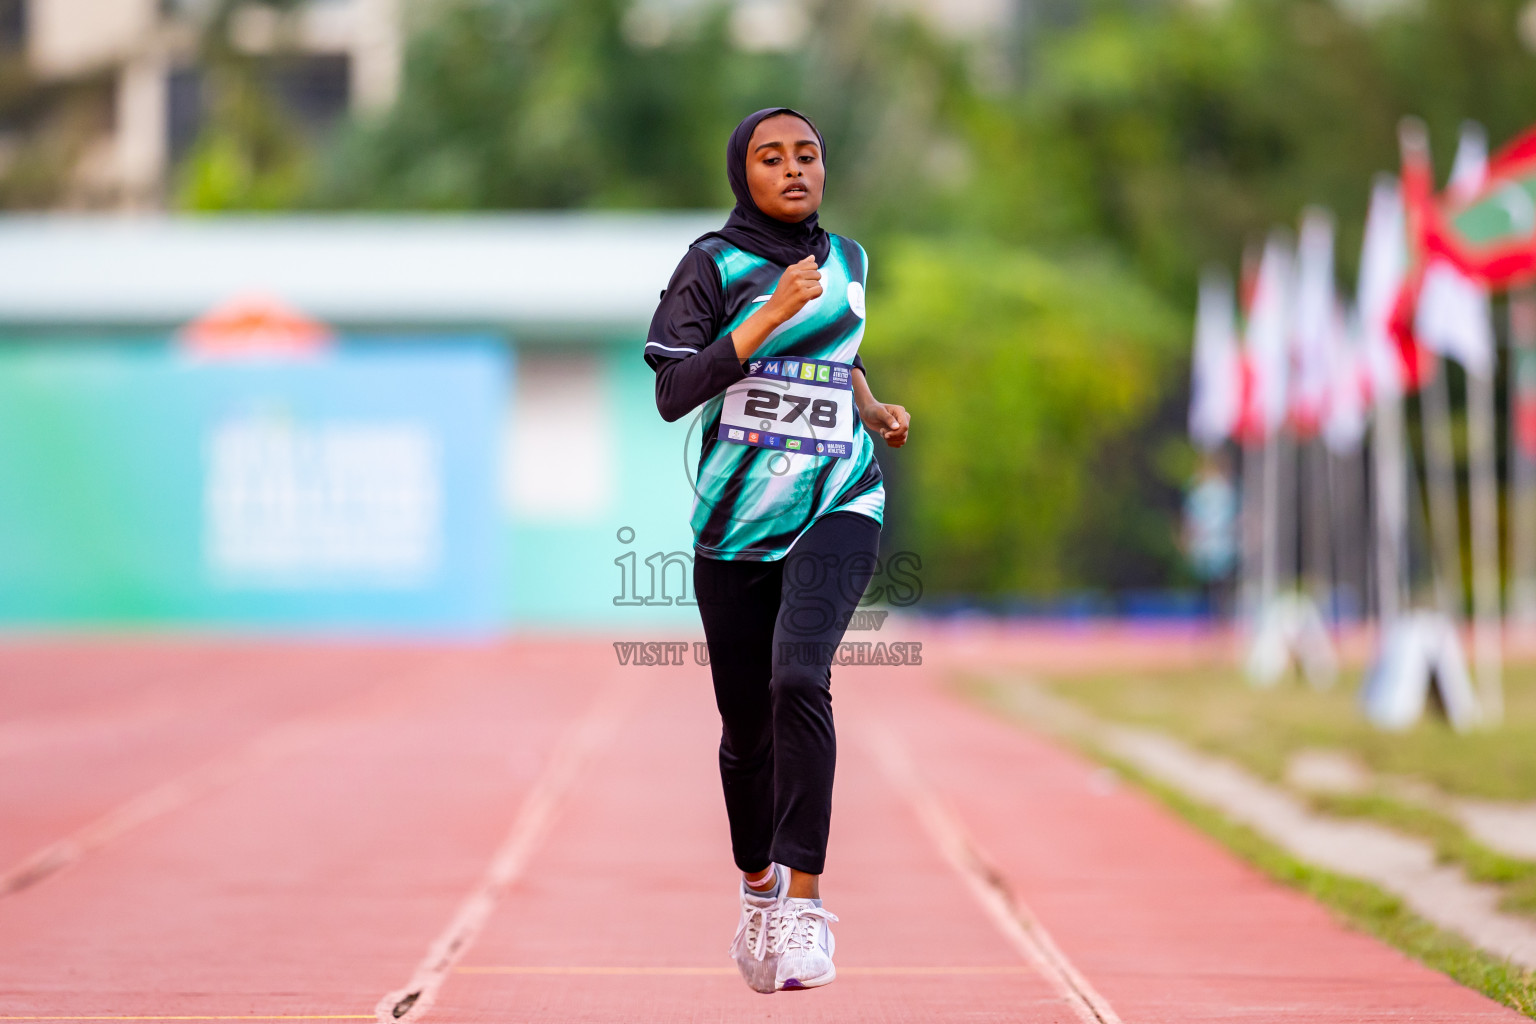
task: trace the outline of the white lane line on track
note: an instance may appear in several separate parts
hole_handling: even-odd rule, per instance
[[[382,706],[397,698],[403,682],[397,678],[371,689],[360,697],[355,694],[267,729],[232,753],[215,759],[138,794],[65,837],[44,846],[0,875],[0,899],[24,890],[52,876],[143,824],[168,814],[229,783],[247,771],[315,745],[326,737],[335,714],[342,710],[352,712]]]
[[[1000,871],[970,836],[958,816],[920,776],[904,743],[885,724],[869,723],[861,732],[861,738],[889,783],[909,803],[926,832],[1001,933],[1071,1008],[1083,1024],[1123,1024],[1109,1002],[1099,994],[1064,954],[1029,908],[1011,889]]]
[[[416,1021],[424,1015],[464,954],[470,949],[507,888],[517,879],[546,835],[557,808],[592,752],[615,731],[638,697],[643,684],[615,677],[606,683],[593,700],[583,717],[566,732],[521,804],[509,830],[494,855],[483,878],[462,903],[445,930],[430,945],[427,954],[407,984],[382,996],[375,1008],[376,1018],[383,1024]]]

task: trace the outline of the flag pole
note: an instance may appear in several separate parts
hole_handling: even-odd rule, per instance
[[[1397,393],[1385,391],[1377,396],[1371,457],[1375,489],[1377,608],[1380,635],[1385,636],[1395,624],[1402,610],[1402,557],[1405,533],[1406,495],[1407,486],[1404,461],[1402,397]]]
[[[1325,621],[1331,624],[1335,621],[1331,564],[1330,482],[1333,458],[1319,435],[1307,442],[1306,457],[1308,470],[1306,527],[1303,538],[1307,565],[1307,582],[1311,597]]]
[[[1263,441],[1262,456],[1263,488],[1260,581],[1257,623],[1273,606],[1279,583],[1279,543],[1281,447],[1281,431],[1269,430]]]
[[[1420,386],[1421,440],[1424,454],[1428,520],[1433,556],[1431,560],[1434,591],[1439,611],[1453,623],[1462,622],[1465,605],[1465,583],[1461,565],[1459,497],[1449,407],[1448,360],[1435,356],[1428,377]],[[1404,201],[1413,239],[1422,234],[1433,187],[1427,127],[1417,118],[1403,118],[1398,129],[1402,156]],[[1421,265],[1414,280],[1412,301],[1417,307],[1410,331],[1416,336],[1422,332],[1418,319],[1425,312],[1418,292],[1427,276]],[[1419,242],[1410,240],[1410,250],[1422,250]],[[1415,260],[1422,264],[1428,255],[1419,251]],[[1435,339],[1418,339],[1427,344]]]
[[[1240,539],[1241,543],[1240,580],[1240,625],[1245,637],[1250,638],[1256,633],[1261,605],[1264,552],[1264,508],[1262,448],[1251,438],[1245,438],[1240,445],[1241,457]]]
[[[1494,367],[1491,363],[1480,372],[1469,370],[1466,375],[1468,428],[1469,485],[1474,618],[1473,641],[1477,682],[1485,723],[1494,725],[1503,718],[1502,637],[1500,610],[1498,492],[1494,446]]]
[[[1510,484],[1508,515],[1510,527],[1510,619],[1523,630],[1536,624],[1536,453],[1530,449],[1530,439],[1521,428],[1528,414],[1536,414],[1536,289],[1526,288],[1511,293],[1509,298],[1510,358],[1508,363]]]
[[[1377,631],[1378,659],[1384,655],[1388,641],[1403,614],[1408,486],[1400,362],[1388,330],[1391,310],[1399,292],[1402,274],[1403,232],[1401,189],[1389,177],[1379,176],[1373,184],[1358,285],[1357,310],[1361,320],[1362,349],[1371,374],[1373,405],[1370,463],[1374,521]]]
[[[1371,535],[1366,469],[1363,445],[1344,453],[1331,453],[1330,507],[1334,522],[1332,558],[1336,604],[1343,592],[1353,598],[1351,622],[1362,625],[1370,615],[1372,586],[1369,579],[1372,557],[1369,548]],[[1342,613],[1346,610],[1341,603],[1338,610]]]
[[[1435,551],[1433,579],[1437,603],[1442,613],[1454,622],[1462,621],[1464,610],[1464,577],[1461,563],[1459,498],[1455,467],[1455,456],[1449,408],[1448,361],[1437,357],[1435,371],[1419,392],[1431,535]]]
[[[1333,263],[1333,221],[1330,212],[1314,205],[1303,212],[1299,232],[1291,302],[1293,313],[1291,326],[1292,370],[1295,380],[1290,401],[1297,456],[1288,462],[1294,475],[1291,505],[1294,511],[1295,529],[1287,534],[1295,548],[1288,561],[1295,575],[1294,591],[1303,605],[1309,605],[1323,623],[1329,622],[1329,557],[1328,462],[1323,437],[1339,337]]]
[[[1275,495],[1276,513],[1275,561],[1277,569],[1272,597],[1284,595],[1289,599],[1304,592],[1304,580],[1300,571],[1301,541],[1305,523],[1303,499],[1305,442],[1288,424],[1279,429],[1276,440],[1279,453]]]

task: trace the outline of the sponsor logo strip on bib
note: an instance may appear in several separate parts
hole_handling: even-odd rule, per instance
[[[724,397],[718,438],[724,441],[780,451],[843,458],[852,455],[855,419],[850,364],[811,359],[774,358],[752,360],[748,366],[748,376],[730,387]]]

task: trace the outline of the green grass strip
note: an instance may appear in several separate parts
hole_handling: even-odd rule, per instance
[[[1536,1020],[1536,973],[1491,956],[1454,932],[1441,928],[1410,910],[1400,898],[1371,883],[1306,864],[1266,837],[1146,774],[1082,738],[1054,735],[1110,768],[1152,796],[1192,826],[1212,838],[1274,880],[1306,893],[1326,906],[1343,922],[1371,935],[1462,984]],[[962,685],[957,690],[1016,723],[1020,716],[992,686]]]
[[[1345,922],[1381,940],[1458,982],[1536,1020],[1536,973],[1490,956],[1453,932],[1441,928],[1414,913],[1398,897],[1368,882],[1306,864],[1263,836],[1103,752],[1090,750],[1090,754],[1153,796],[1193,826],[1213,838],[1275,880],[1306,893],[1327,906]]]
[[[1499,907],[1508,912],[1536,916],[1536,862],[1513,857],[1490,848],[1471,837],[1458,821],[1434,809],[1406,802],[1382,793],[1360,794],[1323,794],[1310,797],[1312,807],[1323,814],[1370,819],[1402,832],[1416,835],[1431,841],[1441,862],[1461,864],[1469,880],[1499,886],[1503,893]]]

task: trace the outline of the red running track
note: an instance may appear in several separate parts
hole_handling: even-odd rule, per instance
[[[838,668],[834,682],[841,745],[826,903],[837,914],[839,980],[828,989],[763,997],[745,988],[724,954],[735,923],[735,887],[713,759],[718,729],[705,668],[620,668],[609,645],[530,643],[479,649],[101,642],[97,644],[9,644],[0,657],[0,1020],[374,1020],[437,1022],[861,1021],[1080,1022],[1515,1020],[1525,1019],[1337,923],[1308,899],[1266,881],[1132,790],[1114,786],[1079,757],[948,697],[936,668]]]

